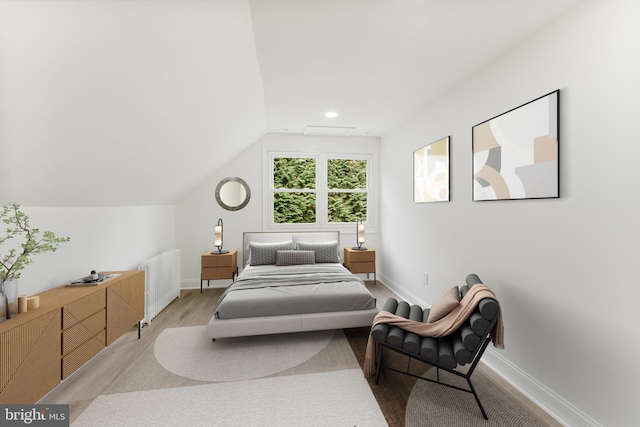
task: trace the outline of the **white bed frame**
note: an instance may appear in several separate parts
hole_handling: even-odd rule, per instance
[[[374,317],[378,312],[378,308],[367,310],[315,313],[280,316],[271,316],[235,319],[217,319],[214,315],[207,326],[207,335],[213,339],[220,338],[297,332],[362,327],[371,326]],[[336,231],[323,231],[319,232],[243,232],[243,267],[247,264],[249,256],[249,242],[274,243],[290,240],[309,242],[327,242],[337,240],[340,249],[340,234]]]

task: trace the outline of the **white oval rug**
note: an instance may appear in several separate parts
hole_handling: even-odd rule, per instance
[[[154,352],[157,361],[166,369],[177,375],[194,380],[207,381],[236,381],[259,378],[274,374],[296,366],[311,358],[327,346],[335,334],[335,330],[273,335],[218,339],[214,342],[206,335],[206,325],[189,327],[171,328],[163,330],[155,341]]]

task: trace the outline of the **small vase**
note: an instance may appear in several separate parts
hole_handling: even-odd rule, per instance
[[[7,318],[7,310],[8,312],[7,301],[6,296],[4,292],[3,282],[0,281],[0,323],[4,322]]]
[[[9,279],[4,281],[3,286],[6,299],[6,319],[11,319],[17,317],[18,313],[18,279]]]

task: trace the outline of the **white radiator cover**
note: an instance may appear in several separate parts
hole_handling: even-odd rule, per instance
[[[181,249],[173,249],[154,256],[139,264],[137,269],[145,271],[145,310],[143,322],[147,324],[175,299],[180,296],[180,281]]]

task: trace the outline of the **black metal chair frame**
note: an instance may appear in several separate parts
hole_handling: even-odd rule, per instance
[[[442,365],[435,361],[425,359],[416,354],[410,353],[400,348],[376,341],[379,345],[378,355],[377,370],[374,384],[378,384],[379,377],[381,369],[385,369],[437,384],[469,393],[472,393],[478,405],[484,419],[489,420],[486,412],[472,383],[470,378],[479,362],[482,355],[490,342],[490,338],[488,333],[473,359],[466,373],[459,372],[453,368],[449,368]],[[382,366],[382,354],[385,347],[408,356],[408,362],[406,371],[399,370],[388,366]],[[409,372],[410,364],[412,358],[428,364],[436,368],[436,380],[416,375]],[[468,383],[469,389],[462,388],[457,386],[440,381],[440,369],[465,379]],[[490,325],[489,330],[490,330],[498,319],[494,319]]]

